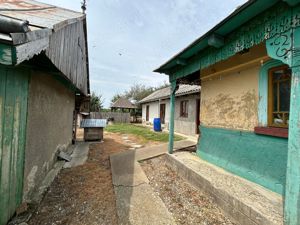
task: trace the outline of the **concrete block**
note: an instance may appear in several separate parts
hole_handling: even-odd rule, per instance
[[[194,186],[211,196],[224,212],[234,221],[238,224],[243,225],[283,225],[283,214],[282,197],[276,193],[268,190],[256,184],[234,175],[227,172],[222,169],[217,167],[202,160],[196,156],[186,152],[178,152],[172,155],[167,154],[166,159],[168,165]]]

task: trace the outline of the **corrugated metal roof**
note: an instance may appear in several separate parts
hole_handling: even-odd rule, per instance
[[[166,87],[166,88],[161,89],[154,92],[140,101],[138,102],[140,103],[144,103],[153,101],[170,97],[170,87]],[[177,91],[176,92],[176,96],[180,96],[192,94],[196,93],[200,93],[201,89],[201,86],[195,85],[179,85],[179,87]]]
[[[127,99],[125,98],[120,97],[122,98],[120,98],[114,103],[113,104],[111,107],[112,108],[119,108],[130,109],[134,109],[138,107],[136,106]]]
[[[21,0],[23,1],[15,0],[6,0],[5,2],[0,1],[0,15],[6,16],[12,18],[22,20],[27,20],[31,26],[36,26],[42,28],[51,28],[49,29],[55,28],[55,24],[56,25],[66,21],[79,18],[84,17],[84,14],[70,10],[50,5],[31,0]]]
[[[102,128],[106,127],[107,120],[105,119],[85,119],[81,121],[80,127],[83,128],[99,128],[104,127]]]

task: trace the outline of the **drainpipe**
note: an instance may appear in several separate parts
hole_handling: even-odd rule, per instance
[[[171,154],[173,153],[174,139],[174,122],[175,104],[175,93],[177,89],[177,84],[176,79],[171,81],[171,85],[170,102],[170,114],[169,131],[169,143],[168,150],[169,154]]]

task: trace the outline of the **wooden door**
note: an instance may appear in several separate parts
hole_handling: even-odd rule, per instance
[[[196,117],[195,123],[196,127],[195,129],[195,133],[197,134],[201,133],[199,132],[200,120],[200,99],[196,99],[196,112],[195,119]]]
[[[0,225],[6,224],[22,201],[24,168],[24,161],[26,133],[27,109],[28,86],[29,72],[24,69],[9,68],[0,66]]]
[[[160,104],[160,114],[161,124],[165,124],[165,113],[166,105],[164,104]]]
[[[149,121],[149,105],[147,105],[146,108],[146,121]]]

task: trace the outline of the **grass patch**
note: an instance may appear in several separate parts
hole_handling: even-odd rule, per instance
[[[132,134],[142,138],[147,141],[151,141],[168,142],[169,134],[164,132],[155,132],[148,128],[149,127],[144,127],[131,124],[115,124],[111,125],[108,125],[105,129],[105,131],[109,132],[127,134]],[[174,135],[174,141],[177,141],[185,139],[184,137],[176,135]]]

